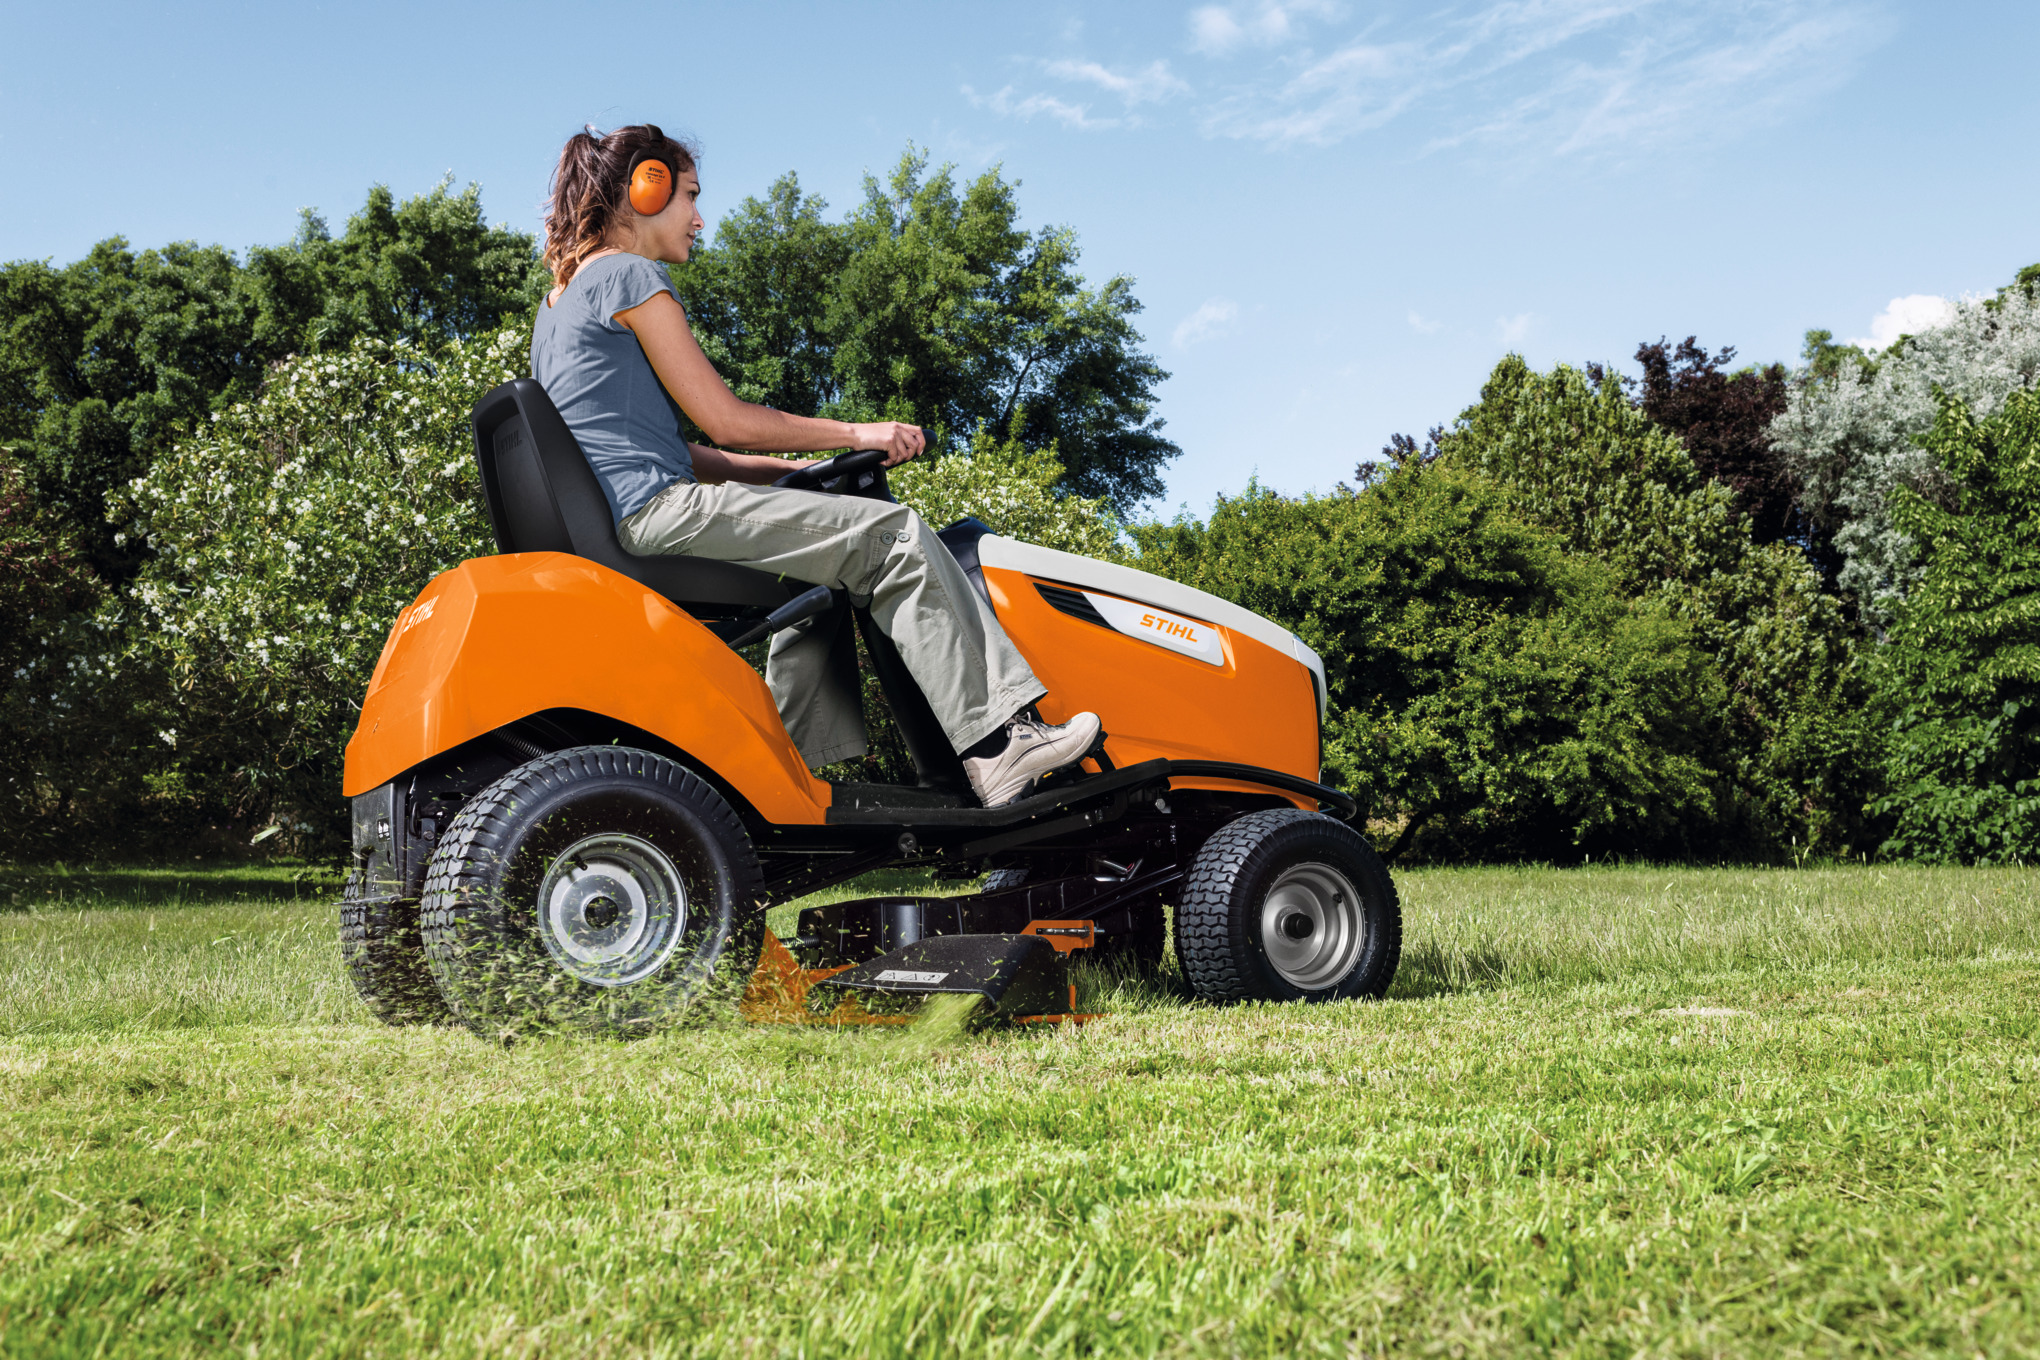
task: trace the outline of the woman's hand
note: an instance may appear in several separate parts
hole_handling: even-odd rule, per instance
[[[885,450],[888,455],[883,467],[890,468],[911,460],[925,450],[925,438],[920,428],[910,424],[889,421],[853,425],[852,450]]]

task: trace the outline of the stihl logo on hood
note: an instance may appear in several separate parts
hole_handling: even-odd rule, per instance
[[[1211,623],[1169,613],[1156,607],[1086,590],[1084,595],[1107,623],[1116,630],[1215,666],[1225,666],[1226,658],[1217,627]]]

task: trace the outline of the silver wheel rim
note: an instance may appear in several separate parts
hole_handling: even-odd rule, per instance
[[[541,881],[538,896],[539,931],[549,953],[567,973],[594,986],[615,987],[637,982],[657,972],[671,958],[685,930],[687,901],[685,885],[673,861],[653,844],[628,834],[606,833],[582,839],[555,858]]]
[[[1286,870],[1275,880],[1262,904],[1260,932],[1263,950],[1275,972],[1292,986],[1304,991],[1321,991],[1342,982],[1357,966],[1366,942],[1366,925],[1360,897],[1347,876],[1323,863],[1304,863]]]

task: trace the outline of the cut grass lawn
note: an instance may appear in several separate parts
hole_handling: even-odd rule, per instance
[[[0,873],[0,1352],[11,1354],[1119,1355],[2040,1353],[2035,1305],[2040,878],[2025,870],[1807,869],[1405,872],[1406,962],[1387,1002],[1217,1010],[1185,1001],[1176,982],[1086,976],[1087,1001],[1115,1012],[1084,1031],[988,1033],[933,1042],[910,1031],[794,1031],[705,1022],[634,1043],[549,1038],[504,1049],[455,1030],[387,1030],[368,1022],[340,970],[325,890],[280,871]]]

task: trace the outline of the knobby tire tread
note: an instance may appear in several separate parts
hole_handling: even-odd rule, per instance
[[[1400,908],[1392,882],[1367,843],[1343,823],[1317,812],[1285,807],[1246,814],[1220,828],[1200,847],[1177,904],[1175,942],[1180,964],[1196,995],[1217,1003],[1279,999],[1264,987],[1247,921],[1253,913],[1235,910],[1235,894],[1255,855],[1278,842],[1281,833],[1294,826],[1324,823],[1353,835],[1362,856],[1378,873],[1387,892],[1387,921],[1378,926],[1386,935],[1385,976],[1392,979],[1399,960],[1401,941]]]
[[[489,1022],[474,1006],[468,990],[486,971],[486,961],[469,958],[476,951],[462,939],[464,917],[495,909],[486,899],[491,860],[503,853],[519,822],[510,814],[520,801],[563,789],[582,777],[645,775],[688,801],[734,845],[749,845],[748,831],[720,793],[700,777],[669,758],[633,748],[610,746],[583,746],[550,753],[517,767],[469,799],[451,822],[429,865],[420,914],[426,961],[454,1017],[482,1033]],[[739,902],[764,900],[763,878],[754,855],[746,855],[734,866],[741,880],[731,886]]]
[[[425,958],[419,902],[414,898],[368,897],[364,892],[367,871],[356,868],[346,879],[339,905],[339,938],[343,963],[364,1005],[379,1021],[392,1026],[450,1023],[454,1020]]]

